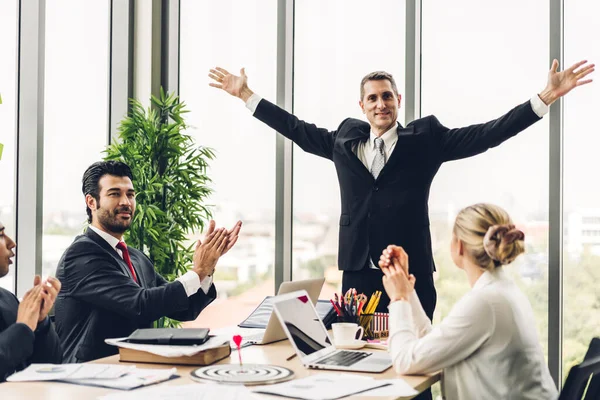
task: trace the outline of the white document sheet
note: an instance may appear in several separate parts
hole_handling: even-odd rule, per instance
[[[243,385],[195,384],[177,386],[173,385],[165,386],[158,386],[139,390],[132,392],[112,394],[97,398],[101,400],[203,400],[247,400],[256,398]]]
[[[176,375],[176,368],[172,368],[167,370],[162,369],[139,369],[134,366],[126,366],[111,364],[32,364],[24,370],[16,373],[7,378],[7,381],[14,382],[41,381],[59,381],[76,384],[105,387],[124,390],[128,390],[147,385],[168,380],[174,375]]]
[[[385,382],[390,384],[389,385],[374,389],[361,393],[361,396],[374,396],[380,397],[393,396],[404,397],[413,396],[419,393],[404,380],[400,378],[395,379],[379,380],[377,381],[381,382]]]
[[[143,351],[165,357],[169,357],[192,356],[204,350],[218,347],[225,343],[230,343],[230,337],[220,336],[212,336],[205,343],[201,345],[187,346],[157,345],[139,344],[123,342],[127,338],[104,339],[107,344],[119,347],[133,349]]]
[[[64,382],[84,385],[105,387],[110,388],[124,390],[129,390],[144,386],[151,385],[155,383],[166,381],[170,379],[176,374],[176,368],[172,368],[168,370],[154,369],[141,369],[135,368],[134,370],[116,379],[69,379],[61,380]]]
[[[31,364],[29,367],[8,377],[7,381],[13,382],[34,381],[45,381],[71,379],[90,379],[94,378],[107,379],[115,379],[135,370],[135,366],[126,366],[110,364]]]
[[[357,379],[353,376],[348,374],[333,374],[319,374],[278,384],[257,387],[253,387],[252,391],[258,393],[263,393],[308,400],[332,400],[360,393],[361,394],[367,390],[376,388],[389,384],[383,380],[368,379]]]

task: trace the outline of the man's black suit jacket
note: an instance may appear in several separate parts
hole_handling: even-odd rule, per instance
[[[139,283],[134,282],[125,262],[113,248],[101,237],[90,228],[82,235],[78,236],[66,250],[58,264],[56,276],[63,284],[55,304],[56,328],[64,349],[65,362],[84,362],[118,353],[116,347],[105,344],[104,340],[108,338],[126,337],[139,328],[150,328],[155,320],[165,316],[184,321],[195,319],[203,309],[216,298],[216,290],[213,284],[206,295],[201,288],[196,294],[188,297],[182,283],[177,281],[169,283],[156,272],[151,261],[141,251],[128,246],[130,255]]]
[[[57,335],[52,324],[48,318],[38,324],[38,328],[34,332],[25,324],[16,322],[19,304],[17,298],[7,290],[0,288],[0,382],[4,381],[8,376],[15,372],[23,369],[32,363],[49,363],[60,364],[62,360],[62,349]]]
[[[540,119],[533,110],[529,101],[514,108],[500,118],[484,123],[456,129],[450,129],[442,125],[435,116],[429,116],[413,121],[405,127],[398,126],[398,141],[386,164],[376,180],[352,150],[358,143],[369,140],[370,125],[364,121],[348,118],[341,123],[336,131],[329,131],[303,121],[262,98],[255,111],[254,116],[294,142],[305,151],[333,161],[337,172],[341,194],[341,207],[338,260],[339,269],[346,271],[359,271],[367,265],[369,254],[376,263],[386,245],[393,244],[403,246],[410,258],[411,273],[432,273],[435,269],[432,253],[428,211],[428,199],[432,180],[443,162],[473,156],[494,147],[528,127]]]

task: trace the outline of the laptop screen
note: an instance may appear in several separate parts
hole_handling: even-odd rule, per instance
[[[244,320],[238,326],[242,328],[260,328],[265,329],[269,321],[273,307],[273,300],[275,296],[267,296],[257,308]],[[329,301],[325,300],[317,300],[316,309],[320,319],[326,324],[329,323],[325,320],[332,311],[333,307]]]
[[[298,292],[284,300],[276,301],[275,305],[280,321],[293,341],[298,351],[304,356],[311,354],[331,345],[331,343],[324,326],[317,314],[305,291]]]

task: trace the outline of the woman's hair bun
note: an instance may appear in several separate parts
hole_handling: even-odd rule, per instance
[[[525,236],[521,230],[515,228],[514,224],[492,225],[490,226],[485,235],[483,241],[483,246],[486,253],[496,264],[508,264],[514,260],[522,251],[522,246],[517,249],[515,246],[515,241],[523,241]]]

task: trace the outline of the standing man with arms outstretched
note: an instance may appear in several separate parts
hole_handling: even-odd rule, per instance
[[[554,60],[548,75],[548,81],[545,89],[499,118],[486,123],[455,129],[444,127],[435,116],[428,116],[414,121],[403,127],[396,121],[401,101],[394,79],[390,74],[381,71],[368,74],[361,80],[359,104],[369,123],[350,118],[344,120],[334,132],[303,121],[254,93],[248,86],[244,68],[238,77],[219,67],[210,70],[211,86],[220,89],[244,101],[254,116],[294,142],[305,151],[331,160],[335,164],[341,191],[341,208],[338,265],[343,272],[343,290],[353,287],[367,295],[377,290],[383,290],[381,270],[376,265],[382,251],[390,242],[402,246],[411,257],[411,272],[417,277],[415,289],[427,315],[432,318],[436,302],[436,295],[432,274],[435,269],[429,228],[428,201],[430,186],[435,175],[443,162],[465,158],[478,154],[498,145],[541,119],[548,111],[549,105],[576,87],[592,81],[584,78],[594,71],[594,65],[582,61],[563,71],[558,72],[558,61]],[[386,310],[390,300],[384,292],[377,311]]]

